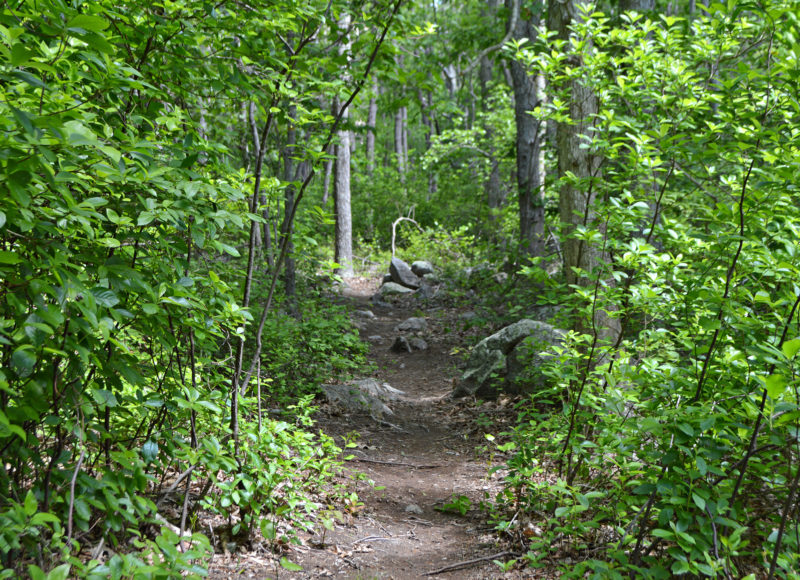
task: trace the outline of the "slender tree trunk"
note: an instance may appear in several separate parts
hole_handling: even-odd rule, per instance
[[[266,194],[262,191],[259,192],[259,203],[261,206],[261,213],[264,220],[260,234],[256,231],[257,237],[260,237],[260,241],[263,245],[263,249],[269,269],[273,267],[274,263],[270,225],[270,217]],[[252,132],[253,148],[257,155],[261,147],[260,142],[259,132],[256,120],[256,105],[254,101],[250,101],[248,111],[249,119]]]
[[[284,152],[284,181],[289,182],[286,186],[284,192],[285,201],[284,208],[284,219],[281,229],[281,234],[287,238],[286,242],[287,246],[285,262],[284,278],[286,295],[293,301],[295,296],[296,280],[296,268],[294,256],[294,246],[292,238],[293,230],[293,224],[291,219],[292,211],[295,200],[295,163],[294,159],[297,140],[296,129],[294,124],[297,114],[295,105],[291,105],[288,110],[289,124],[287,130],[287,140]]]
[[[338,138],[335,149],[334,185],[335,235],[335,260],[339,265],[338,273],[345,278],[353,277],[352,228],[350,178],[350,143],[351,135],[347,125],[349,111],[345,110],[341,112],[342,118],[342,127],[337,133]],[[346,14],[340,18],[338,25],[341,31],[346,31],[350,26],[350,15]],[[345,54],[349,49],[349,38],[339,47],[340,54]],[[335,113],[340,110],[341,105],[337,97],[335,101]]]
[[[405,177],[406,169],[403,151],[403,107],[400,107],[395,114],[394,135],[394,146],[397,164],[398,172],[401,183],[405,183]]]
[[[544,123],[534,118],[530,113],[541,103],[540,83],[535,75],[530,75],[528,69],[521,63],[512,59],[510,69],[513,84],[516,128],[517,176],[521,250],[531,256],[542,256],[544,252],[544,186],[543,157]],[[534,40],[538,33],[538,28],[544,7],[543,1],[537,0],[528,18],[518,15],[512,35],[514,39],[520,40],[524,38]],[[519,3],[507,0],[506,4],[511,10],[518,9]],[[510,25],[514,18],[511,14]]]
[[[330,188],[332,173],[333,173],[334,159],[328,159],[325,163],[324,169],[323,192],[321,203],[322,207],[327,204],[330,194]],[[335,148],[332,145],[328,150],[328,155],[334,155]]]
[[[426,100],[426,94],[420,89],[418,89],[418,98],[420,106],[421,115],[421,122],[423,126],[423,130],[425,142],[425,149],[426,153],[430,149],[432,142],[432,138],[434,131],[434,125],[432,115],[432,103]],[[430,201],[431,197],[437,190],[436,172],[431,171],[428,175],[428,193],[426,197],[426,201]],[[431,98],[429,94],[427,98]]]
[[[379,87],[377,78],[373,78],[373,93],[369,101],[367,127],[366,140],[366,152],[367,165],[366,167],[367,173],[371,178],[374,174],[375,158],[375,137],[377,114],[377,97],[379,93]]]

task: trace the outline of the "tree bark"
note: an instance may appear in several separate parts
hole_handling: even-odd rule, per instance
[[[344,278],[353,277],[352,228],[350,178],[351,161],[350,152],[350,131],[347,127],[347,120],[349,116],[349,111],[341,110],[342,128],[337,131],[337,142],[335,148],[334,181],[335,240],[335,260],[339,265],[337,272]],[[345,14],[340,19],[338,25],[340,30],[345,31],[350,27],[350,14]],[[350,49],[350,40],[346,37],[339,49],[339,54],[345,54]],[[341,106],[338,97],[335,101],[335,114],[340,111]]]
[[[406,170],[405,159],[403,151],[403,107],[399,107],[395,114],[394,135],[394,146],[397,164],[398,172],[401,183],[405,183],[405,176]]]
[[[293,226],[291,215],[295,200],[295,163],[294,159],[297,140],[296,129],[294,122],[296,118],[296,105],[291,105],[288,110],[289,124],[287,130],[287,140],[284,152],[284,180],[287,184],[284,191],[284,219],[281,229],[282,236],[286,237],[287,244],[284,275],[285,291],[288,298],[293,301],[296,287],[296,266],[294,256],[294,246],[292,238]]]
[[[375,159],[375,136],[377,116],[377,97],[379,93],[379,87],[377,78],[373,78],[373,93],[369,101],[366,140],[366,157],[367,161],[366,168],[368,176],[372,177],[374,175]]]
[[[535,257],[544,255],[544,166],[543,159],[544,123],[534,118],[531,113],[540,103],[542,96],[541,81],[537,81],[537,76],[528,74],[527,68],[520,62],[512,60],[510,65],[515,111],[517,163],[517,180],[519,204],[520,248],[525,254]],[[509,25],[514,22],[512,37],[517,40],[525,38],[532,40],[536,38],[544,6],[543,1],[536,0],[533,10],[523,16],[519,13],[515,19],[513,11],[519,10],[519,0],[506,0],[506,4],[511,10]]]
[[[600,249],[572,236],[578,226],[592,226],[595,221],[595,210],[596,188],[602,178],[600,167],[601,159],[585,147],[586,135],[591,136],[595,117],[598,111],[598,101],[595,94],[578,80],[571,80],[567,87],[569,94],[569,116],[572,123],[559,123],[556,130],[559,178],[570,175],[575,177],[562,182],[559,194],[559,214],[563,226],[562,245],[565,278],[568,284],[575,284],[586,287],[592,283],[590,275],[606,258]],[[549,30],[555,32],[559,40],[569,41],[571,33],[569,28],[580,16],[579,6],[589,4],[589,0],[549,0],[548,25]],[[621,331],[618,320],[609,317],[605,309],[596,308],[592,324],[597,338],[614,341]],[[588,39],[584,39],[583,50],[591,50],[591,44]],[[577,54],[572,58],[580,59],[583,55]],[[589,330],[578,325],[578,330]]]

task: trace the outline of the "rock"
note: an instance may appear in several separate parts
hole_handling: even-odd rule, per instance
[[[493,278],[495,282],[499,285],[503,285],[507,282],[509,277],[507,273],[505,272],[499,272],[495,274],[494,274]]]
[[[425,512],[418,505],[414,504],[410,504],[405,507],[405,508],[404,512],[419,515],[421,515]]]
[[[359,318],[372,319],[376,318],[375,314],[372,311],[368,310],[354,310],[353,315]]]
[[[429,283],[433,285],[437,285],[441,283],[442,281],[440,277],[437,274],[433,273],[430,273],[426,274],[422,277],[424,281]]]
[[[392,281],[398,284],[415,290],[419,288],[421,282],[419,277],[411,271],[411,269],[408,264],[398,258],[394,257],[391,259],[389,271]]]
[[[404,393],[392,387],[386,383],[379,383],[376,379],[368,378],[352,381],[345,384],[334,385],[330,384],[322,386],[323,391],[329,402],[340,406],[347,411],[356,413],[361,412],[366,412],[376,420],[380,420],[385,415],[393,415],[392,411],[385,402],[395,400]]]
[[[498,383],[502,381],[507,392],[525,392],[525,386],[517,383],[522,369],[540,366],[545,359],[539,353],[549,347],[560,343],[565,335],[563,331],[543,322],[527,319],[523,319],[484,339],[473,348],[465,370],[452,394],[454,398],[478,394],[483,397],[498,395]],[[517,348],[524,340],[524,347]]]
[[[394,352],[405,352],[409,353],[413,351],[423,351],[429,348],[427,343],[423,338],[415,337],[409,339],[404,336],[398,336],[390,349]]]
[[[408,341],[410,346],[412,350],[419,351],[424,351],[428,349],[428,343],[423,339],[418,337],[414,337]]]
[[[378,291],[378,295],[382,298],[390,296],[394,296],[406,294],[410,294],[414,292],[414,290],[396,283],[394,282],[388,282],[383,284]]]
[[[391,351],[396,352],[412,352],[412,348],[407,338],[403,336],[398,336],[395,340],[393,344],[390,348]]]
[[[392,277],[390,273],[386,273],[383,277],[382,282],[383,283],[391,282],[392,281]]]
[[[411,269],[413,273],[419,277],[423,277],[434,272],[433,266],[430,262],[418,260],[411,264]]]
[[[423,332],[427,330],[427,323],[424,318],[416,317],[411,317],[397,325],[394,330],[400,332]]]

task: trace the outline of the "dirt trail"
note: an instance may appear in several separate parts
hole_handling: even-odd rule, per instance
[[[475,508],[487,492],[495,491],[495,481],[486,479],[487,463],[475,450],[475,442],[468,437],[470,427],[458,418],[458,406],[446,399],[457,371],[449,352],[455,345],[443,330],[439,311],[421,311],[407,307],[376,307],[369,303],[370,288],[354,286],[345,294],[353,309],[370,309],[377,317],[362,320],[361,336],[370,342],[370,358],[377,366],[375,378],[405,392],[401,400],[390,404],[394,412],[383,425],[365,416],[330,416],[320,418],[319,428],[341,442],[350,434],[358,433],[352,468],[363,473],[384,489],[376,490],[364,484],[358,486],[359,497],[364,504],[358,515],[327,533],[324,545],[310,543],[298,550],[291,559],[302,566],[305,571],[280,577],[305,578],[324,577],[398,579],[419,577],[449,565],[495,554],[500,550],[481,516]],[[429,329],[424,336],[429,345],[429,350],[395,354],[389,349],[397,333],[393,328],[409,316],[426,316]],[[498,567],[489,560],[435,576],[442,578],[496,578],[502,576]],[[469,497],[472,507],[465,515],[437,510],[455,496]]]
[[[519,573],[505,576],[489,557],[504,551],[477,505],[488,496],[493,497],[499,489],[500,474],[488,478],[487,455],[477,449],[486,442],[475,420],[482,410],[448,400],[454,377],[458,375],[457,358],[449,354],[454,347],[464,347],[456,331],[458,313],[438,306],[421,310],[416,302],[391,306],[374,306],[369,299],[377,287],[377,281],[355,280],[341,297],[350,310],[371,310],[376,318],[353,317],[363,339],[370,344],[369,359],[376,368],[373,377],[405,393],[400,400],[388,403],[394,413],[379,423],[365,414],[351,415],[325,404],[316,418],[319,430],[333,437],[341,447],[345,441],[356,441],[357,447],[347,450],[354,458],[347,467],[351,474],[359,472],[374,482],[374,487],[349,477],[341,479],[357,492],[362,504],[335,524],[333,530],[303,537],[303,546],[292,546],[284,556],[303,567],[302,572],[276,571],[272,556],[253,553],[217,558],[211,575],[214,579],[225,577],[275,578],[300,579],[332,577],[365,579],[448,578],[454,579],[519,578]],[[421,335],[430,347],[426,350],[398,354],[390,350],[399,323],[412,316],[425,318],[429,329]],[[438,509],[458,496],[469,498],[466,514]],[[486,559],[428,576],[450,565]]]

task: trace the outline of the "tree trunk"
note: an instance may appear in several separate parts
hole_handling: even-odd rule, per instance
[[[274,264],[270,226],[270,218],[266,195],[262,190],[259,194],[259,203],[262,209],[261,212],[264,221],[262,225],[261,239],[268,266],[271,270]],[[260,148],[260,140],[258,127],[256,121],[256,105],[254,101],[250,101],[248,111],[250,125],[252,133],[253,145],[253,149],[257,155]]]
[[[323,186],[323,194],[321,202],[322,207],[326,205],[329,199],[331,178],[333,171],[334,159],[328,159],[325,163]],[[333,156],[335,149],[332,145],[326,153]]]
[[[432,103],[426,102],[426,94],[420,89],[418,89],[418,98],[420,106],[421,118],[425,142],[425,149],[426,153],[430,149],[432,142],[432,137],[434,130],[431,107]],[[425,201],[430,201],[431,197],[437,190],[436,174],[432,170],[428,175],[428,194]],[[432,98],[429,93],[427,98]]]
[[[373,78],[373,94],[369,100],[367,127],[366,140],[366,157],[367,161],[366,168],[368,176],[372,177],[374,173],[375,159],[375,135],[377,115],[377,97],[379,93],[379,87],[377,79]]]
[[[338,139],[335,148],[334,190],[335,232],[335,260],[339,265],[337,272],[344,278],[353,277],[352,228],[350,178],[350,132],[347,126],[349,111],[343,110],[341,128],[337,132]],[[346,14],[340,18],[338,25],[340,30],[345,31],[350,27],[350,15]],[[349,39],[345,39],[339,49],[340,54],[346,53],[349,49]],[[334,106],[338,112],[341,106],[337,97]]]
[[[296,128],[293,122],[296,120],[296,105],[291,105],[288,110],[289,124],[287,130],[287,140],[284,152],[284,181],[288,182],[284,191],[284,219],[281,229],[282,235],[287,238],[286,242],[287,246],[286,253],[284,275],[285,291],[288,298],[293,301],[295,296],[296,280],[296,269],[294,255],[294,245],[292,240],[293,226],[291,218],[293,206],[295,202],[295,164],[294,159],[297,140]]]
[[[403,107],[399,107],[395,114],[394,135],[394,146],[397,164],[398,172],[401,183],[405,183],[405,177],[406,169],[403,152]]]
[[[519,205],[520,247],[525,254],[532,256],[543,256],[544,250],[544,169],[543,157],[544,123],[536,119],[530,114],[540,103],[541,98],[540,85],[536,76],[529,75],[526,66],[513,59],[510,66],[514,95],[517,160],[517,178]],[[536,0],[534,9],[526,19],[522,14],[517,15],[512,37],[517,40],[525,38],[533,40],[537,37],[539,24],[544,7],[543,1]],[[519,2],[507,0],[506,4],[512,11],[519,8]],[[509,21],[509,25],[514,21],[513,13]]]
[[[590,135],[594,121],[592,117],[598,113],[598,103],[596,95],[578,80],[571,80],[567,86],[569,93],[569,116],[572,123],[559,123],[556,131],[559,178],[571,174],[576,178],[562,183],[559,194],[559,212],[561,221],[564,226],[562,246],[565,277],[568,284],[587,286],[592,283],[589,276],[606,258],[599,249],[571,236],[578,226],[592,226],[595,219],[594,208],[597,184],[601,181],[600,158],[585,147],[585,135]],[[568,42],[571,34],[569,27],[580,15],[579,5],[589,4],[588,0],[549,0],[548,29],[556,33],[558,39]],[[598,338],[614,341],[620,332],[619,320],[610,318],[604,308],[596,308],[592,323]],[[584,39],[583,50],[591,50],[591,44],[588,39]],[[588,331],[579,324],[577,330]],[[582,58],[579,53],[574,58]]]

